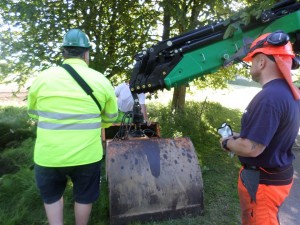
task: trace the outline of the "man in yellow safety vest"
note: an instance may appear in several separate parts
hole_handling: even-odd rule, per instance
[[[92,91],[93,98],[87,94],[66,69],[62,67],[52,67],[41,72],[29,90],[28,99],[28,112],[31,117],[38,119],[37,128],[37,137],[34,151],[35,173],[36,182],[43,200],[48,220],[50,225],[63,225],[63,195],[69,176],[73,184],[74,204],[76,225],[89,223],[88,222],[93,203],[98,199],[99,193],[101,159],[104,155],[101,140],[101,128],[109,127],[117,118],[118,110],[114,89],[109,80],[100,73],[88,67],[89,61],[89,51],[91,47],[89,39],[85,33],[78,29],[71,29],[65,34],[62,47],[64,60],[62,64],[71,66],[76,72],[88,85]]]

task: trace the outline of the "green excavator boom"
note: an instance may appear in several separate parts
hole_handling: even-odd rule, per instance
[[[160,42],[136,55],[136,63],[130,81],[131,92],[142,93],[152,92],[161,89],[169,89],[189,82],[196,78],[210,74],[215,72],[222,67],[241,62],[243,57],[245,57],[252,41],[261,34],[280,30],[289,34],[290,38],[294,44],[294,52],[299,53],[300,37],[300,3],[295,1],[288,0],[277,3],[269,9],[262,12],[260,18],[254,19],[247,25],[241,25],[241,21],[234,19],[206,26]],[[228,37],[225,37],[226,32],[230,25],[237,27],[234,33]]]

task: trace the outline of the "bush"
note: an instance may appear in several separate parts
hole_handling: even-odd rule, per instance
[[[0,107],[0,149],[1,150],[8,147],[17,147],[24,140],[30,137],[35,137],[36,131],[36,127],[34,122],[30,118],[27,113],[26,107],[14,107],[10,106],[8,107]]]

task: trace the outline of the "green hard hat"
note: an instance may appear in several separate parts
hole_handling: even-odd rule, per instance
[[[90,48],[91,46],[88,36],[85,33],[78,29],[71,29],[64,35],[63,42],[62,46],[65,47],[77,47]]]

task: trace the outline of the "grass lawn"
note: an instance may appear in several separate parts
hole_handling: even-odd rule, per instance
[[[185,110],[182,114],[176,114],[171,111],[168,104],[158,104],[151,101],[148,106],[150,118],[154,121],[158,121],[160,124],[162,138],[176,137],[181,136],[191,138],[197,155],[202,173],[204,188],[204,214],[201,216],[192,217],[188,215],[181,219],[145,223],[148,225],[180,225],[184,224],[195,225],[201,224],[214,225],[235,225],[240,224],[239,213],[239,205],[237,193],[237,176],[240,165],[236,156],[231,158],[219,148],[219,136],[216,131],[220,124],[226,121],[230,124],[235,131],[239,131],[241,113],[241,109],[235,109],[227,108],[220,104],[206,99],[205,101],[188,101]],[[14,166],[14,170],[5,174],[0,174],[0,222],[6,225],[42,225],[47,224],[42,202],[40,198],[34,182],[32,155],[33,157],[34,135],[33,131],[33,135],[19,140],[19,144],[15,143],[5,147],[0,150],[0,158],[1,162],[8,162]],[[103,175],[101,181],[101,197],[95,204],[92,212],[90,225],[104,225],[109,224],[109,207],[107,182],[105,178],[105,172],[103,169]],[[65,209],[64,213],[66,225],[74,225],[72,190],[71,184],[69,184],[65,194]],[[5,114],[5,110],[1,107],[0,116],[0,123],[23,124],[27,124],[23,130],[30,124],[25,110],[18,108],[9,110],[14,110],[24,117],[22,120],[14,121]],[[138,222],[133,224],[138,225]]]

